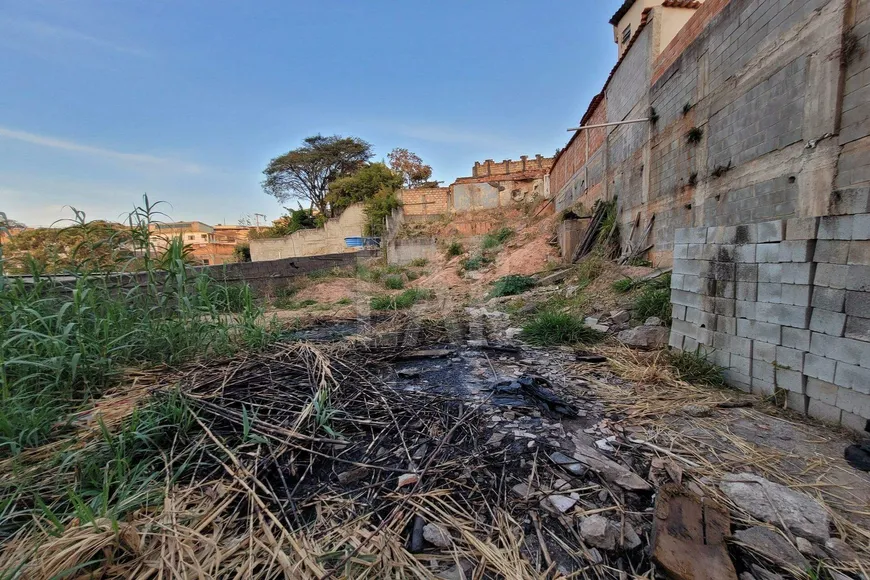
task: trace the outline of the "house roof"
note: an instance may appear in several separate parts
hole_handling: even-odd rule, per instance
[[[609,22],[611,25],[615,26],[631,8],[637,0],[625,0],[620,7],[612,17]]]
[[[695,0],[665,0],[662,4],[663,7],[670,8],[677,8],[696,9],[701,8],[702,2]]]

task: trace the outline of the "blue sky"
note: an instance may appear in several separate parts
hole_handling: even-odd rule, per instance
[[[544,0],[539,2],[506,0],[307,0],[0,0],[0,211],[31,225],[47,225],[70,214],[67,204],[85,211],[90,219],[118,219],[146,194],[170,204],[166,211],[175,219],[234,224],[243,214],[264,213],[271,220],[283,213],[280,205],[260,189],[261,171],[271,158],[299,145],[303,138],[316,133],[359,136],[373,144],[379,160],[395,147],[409,148],[434,167],[435,178],[447,182],[469,173],[474,161],[552,153],[567,142],[566,128],[575,125],[615,62],[616,50],[607,21],[622,0]]]

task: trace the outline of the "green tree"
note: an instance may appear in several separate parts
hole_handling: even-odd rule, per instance
[[[330,184],[327,199],[333,211],[341,212],[354,203],[364,202],[373,198],[383,190],[394,192],[402,186],[402,177],[394,173],[384,163],[372,163],[363,167],[352,175],[338,179]]]
[[[302,146],[271,160],[264,171],[266,178],[262,184],[265,192],[275,197],[282,202],[292,199],[308,201],[310,209],[317,208],[322,215],[328,215],[329,207],[326,199],[329,184],[342,177],[352,174],[364,165],[372,156],[371,145],[356,137],[326,136],[316,135],[305,139]]]
[[[424,164],[421,158],[417,155],[403,148],[395,148],[388,156],[390,166],[393,171],[402,177],[403,184],[407,189],[429,185],[433,170],[431,166]]]
[[[385,232],[385,218],[390,215],[393,210],[401,206],[401,203],[397,197],[395,190],[383,188],[374,196],[369,199],[365,202],[364,211],[367,217],[367,222],[365,230],[365,235],[370,236],[382,236]]]

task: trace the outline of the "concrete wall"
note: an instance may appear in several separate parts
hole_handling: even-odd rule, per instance
[[[399,195],[402,205],[401,210],[405,216],[424,216],[439,215],[447,213],[450,207],[449,201],[450,195],[450,188],[416,188],[410,189],[402,190]]]
[[[660,266],[670,264],[674,230],[682,227],[755,223],[780,218],[826,215],[833,189],[865,184],[870,177],[870,146],[867,111],[867,57],[859,56],[868,42],[868,0],[858,0],[854,11],[851,0],[792,0],[785,2],[750,0],[709,0],[700,7],[677,36],[663,49],[662,8],[651,9],[648,21],[604,87],[603,102],[593,103],[606,111],[607,122],[647,117],[654,108],[657,122],[608,128],[600,154],[604,171],[603,183],[593,193],[592,162],[586,168],[576,150],[583,139],[573,139],[552,170],[558,210],[579,202],[590,208],[594,199],[617,197],[623,235],[639,213],[642,229],[655,216],[650,242],[656,245],[649,257]],[[844,31],[852,31],[856,48],[847,63],[843,46]],[[699,129],[700,141],[692,144],[686,138],[691,129]]]
[[[345,243],[345,238],[362,236],[367,219],[363,210],[363,204],[354,204],[346,209],[339,218],[329,219],[323,228],[301,230],[283,238],[269,239],[250,239],[251,258],[253,262],[257,262],[296,257],[313,256],[355,251],[359,248],[348,248]]]
[[[387,256],[388,264],[393,265],[405,265],[417,259],[433,260],[439,252],[436,238],[428,237],[422,238],[402,238],[391,240],[387,247]]]
[[[736,226],[699,227],[676,230],[672,283],[673,323],[670,344],[677,349],[706,352],[713,362],[725,368],[726,378],[730,385],[765,396],[778,395],[794,411],[861,431],[867,429],[870,418],[870,213],[821,217],[796,218]],[[840,201],[840,211],[849,212],[870,202],[870,188],[865,188]]]

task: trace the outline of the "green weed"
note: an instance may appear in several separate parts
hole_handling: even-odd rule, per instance
[[[428,264],[428,260],[425,258],[419,258],[412,260],[409,264],[409,266],[414,267],[424,267]]]
[[[458,256],[463,254],[465,250],[462,244],[457,241],[453,241],[447,248],[446,253],[447,258]]]
[[[434,294],[431,290],[423,289],[409,289],[396,296],[384,295],[373,296],[370,301],[370,305],[373,310],[396,310],[407,309],[414,305],[418,301],[432,298]]]
[[[545,346],[582,343],[587,344],[596,342],[602,338],[603,334],[583,324],[581,320],[567,313],[548,311],[540,314],[523,327],[522,336],[526,341],[536,345]]]
[[[725,383],[723,369],[709,361],[706,356],[696,352],[670,351],[667,356],[670,363],[679,379],[694,384],[701,384],[713,386],[723,386]]]
[[[494,284],[489,296],[494,297],[508,296],[520,294],[534,287],[536,283],[534,279],[528,276],[518,275],[509,275],[500,278]]]
[[[643,289],[634,302],[634,315],[639,319],[645,319],[651,317],[658,317],[666,324],[671,320],[672,310],[672,306],[670,300],[670,290],[666,288],[661,288],[651,285],[647,285]]]
[[[389,275],[384,278],[383,283],[386,288],[396,290],[404,288],[404,279],[399,275]]]
[[[484,236],[481,243],[481,247],[485,250],[495,248],[501,245],[514,235],[514,229],[507,227],[503,227],[499,229],[489,233]]]
[[[477,254],[461,262],[461,268],[467,271],[473,271],[478,270],[487,265],[492,263],[494,259],[482,254]]]

